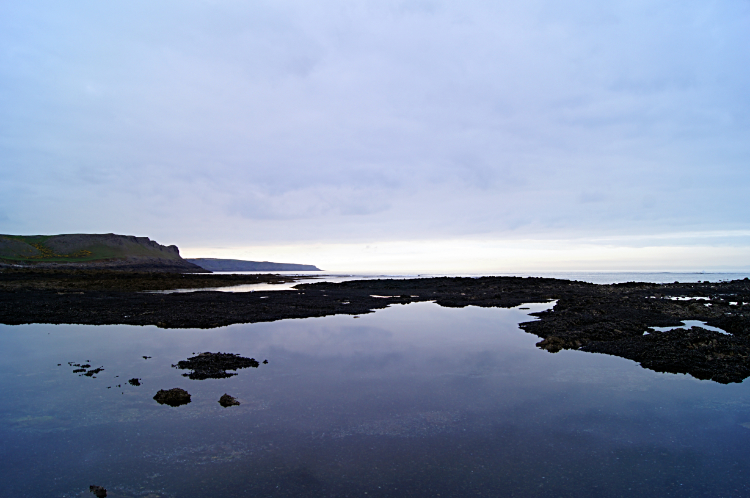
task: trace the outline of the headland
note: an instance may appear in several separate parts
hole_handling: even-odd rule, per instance
[[[103,234],[19,235],[0,235],[0,266],[22,268],[47,269],[68,269],[175,272],[204,272],[208,271],[183,259],[176,245],[164,246],[148,238],[108,233]]]
[[[231,259],[207,258],[188,258],[187,261],[207,270],[214,272],[262,271],[322,271],[313,265],[300,264],[251,261]]]

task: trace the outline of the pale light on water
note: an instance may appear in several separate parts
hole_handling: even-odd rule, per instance
[[[719,328],[708,325],[705,322],[697,320],[684,320],[682,326],[670,327],[651,327],[649,328],[655,331],[662,332],[673,330],[682,329],[689,329],[693,327],[700,327],[704,329],[714,331],[726,335],[730,335],[729,333]]]

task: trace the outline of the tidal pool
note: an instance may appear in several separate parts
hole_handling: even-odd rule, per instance
[[[360,317],[340,316],[239,325],[207,330],[122,326],[36,325],[0,326],[0,481],[4,497],[88,497],[90,484],[105,487],[109,497],[369,496],[517,496],[521,497],[680,496],[748,496],[750,475],[750,394],[747,383],[724,385],[680,375],[654,373],[626,359],[573,351],[552,354],[534,347],[538,339],[516,326],[550,304],[531,304],[512,309],[443,308],[431,302],[393,307]],[[232,353],[269,362],[224,379],[191,380],[172,364],[206,351]],[[181,388],[191,393],[190,403],[174,407],[157,403],[152,397],[161,389]],[[74,372],[76,364],[105,369],[90,378]],[[217,402],[225,392],[242,404],[224,408]]]

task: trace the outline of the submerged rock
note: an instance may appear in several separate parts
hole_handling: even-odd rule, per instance
[[[95,485],[90,485],[90,492],[94,494],[97,498],[106,498],[107,494],[107,490],[104,487]]]
[[[190,403],[191,401],[191,395],[185,390],[178,388],[174,388],[167,390],[159,390],[153,399],[157,401],[160,404],[165,404],[174,407]]]
[[[174,367],[180,369],[189,369],[193,371],[182,375],[194,380],[204,380],[210,378],[218,379],[227,378],[238,374],[236,373],[229,373],[225,370],[234,370],[251,367],[252,368],[258,368],[259,362],[253,358],[247,358],[231,353],[217,353],[205,352],[197,355],[186,360],[179,361]]]
[[[237,406],[241,404],[237,399],[225,393],[226,394],[222,395],[218,402],[222,407]]]

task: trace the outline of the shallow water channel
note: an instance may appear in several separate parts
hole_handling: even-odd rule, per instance
[[[165,330],[154,327],[53,325],[0,326],[0,479],[5,497],[91,497],[89,485],[105,486],[109,497],[362,496],[552,496],[748,496],[750,479],[750,396],[747,383],[722,385],[685,376],[651,372],[625,359],[573,351],[551,354],[533,346],[539,339],[516,327],[547,304],[532,304],[513,309],[443,308],[430,302],[393,307],[360,317],[342,316],[239,325],[207,330]],[[190,380],[171,365],[203,351],[236,353],[268,362],[226,379]],[[161,405],[152,399],[157,390],[180,387],[191,393],[192,403],[176,407]],[[79,376],[68,362],[105,368],[94,377]],[[226,392],[242,403],[224,409],[217,401]],[[140,386],[129,385],[129,378],[139,378]]]

